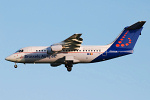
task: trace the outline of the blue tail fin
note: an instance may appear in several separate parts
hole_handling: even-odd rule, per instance
[[[133,49],[138,38],[141,33],[141,32],[143,28],[142,26],[145,24],[145,21],[140,21],[128,27],[124,28],[124,29],[121,33],[116,39],[115,41],[111,43],[109,48],[102,54],[90,62],[95,62],[108,60],[114,58],[126,55],[131,54],[133,53]],[[104,55],[106,56],[103,56]]]
[[[110,48],[108,49],[115,50],[124,49],[133,50],[133,49],[138,38],[141,33],[141,32],[143,28],[142,26],[144,25],[146,21],[140,21],[128,27],[125,27],[123,31],[122,32],[112,44]]]

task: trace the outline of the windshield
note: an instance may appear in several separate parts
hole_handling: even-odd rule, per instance
[[[15,53],[19,52],[23,52],[22,48],[21,50],[17,50]]]

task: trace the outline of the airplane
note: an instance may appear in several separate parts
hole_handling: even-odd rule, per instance
[[[75,34],[71,36],[63,41],[59,43],[52,44],[51,46],[37,46],[25,47],[20,49],[11,55],[5,58],[5,60],[13,62],[15,62],[14,68],[17,68],[17,64],[15,63],[25,63],[23,64],[32,63],[49,63],[52,67],[56,67],[62,64],[64,64],[67,69],[68,73],[69,72],[72,70],[73,64],[84,63],[92,63],[104,61],[118,57],[124,56],[129,54],[133,54],[133,49],[138,38],[141,33],[143,26],[146,22],[147,21],[140,21],[130,26],[124,28],[123,30],[115,40],[111,43],[107,45],[99,46],[85,46],[81,45],[83,41],[83,40],[81,37],[82,34],[80,33]]]

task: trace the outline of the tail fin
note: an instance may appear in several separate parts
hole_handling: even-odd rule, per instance
[[[126,55],[131,54],[133,53],[133,49],[138,38],[141,33],[141,32],[143,28],[142,26],[144,25],[146,21],[140,21],[128,27],[125,27],[123,31],[121,33],[115,40],[115,41],[108,45],[110,45],[110,46],[104,53],[93,60],[90,62],[95,62],[108,60],[114,58]],[[103,56],[104,55],[106,56]]]
[[[113,50],[124,49],[133,50],[134,47],[137,40],[139,36],[140,34],[141,36],[141,32],[143,28],[142,26],[144,25],[146,21],[140,21],[128,27],[125,27],[123,31],[121,33],[112,44],[110,48],[109,49]]]

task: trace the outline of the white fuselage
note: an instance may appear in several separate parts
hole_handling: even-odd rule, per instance
[[[22,48],[23,52],[17,52],[6,58],[12,59],[11,60],[11,61],[19,63],[60,63],[64,64],[65,60],[65,58],[63,57],[69,56],[73,57],[73,63],[89,63],[104,52],[110,47],[110,45],[106,45],[104,46],[82,46],[78,49],[80,50],[63,50],[59,52],[51,54],[47,54],[47,48],[50,46],[44,46],[32,47],[28,47]]]

